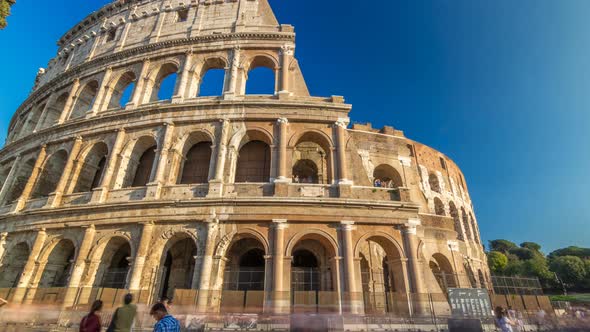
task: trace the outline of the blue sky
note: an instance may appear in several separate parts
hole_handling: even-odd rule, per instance
[[[297,55],[312,95],[342,95],[353,105],[352,120],[358,122],[372,122],[376,128],[386,124],[404,130],[407,136],[438,149],[456,161],[465,173],[484,241],[502,237],[516,242],[537,241],[548,251],[568,245],[590,246],[590,149],[586,145],[590,140],[590,33],[590,2],[583,0],[494,0],[396,0],[374,1],[330,0],[270,0],[280,22],[295,25],[298,36]],[[14,6],[8,29],[0,32],[2,75],[0,82],[0,138],[3,142],[10,117],[30,91],[37,69],[44,66],[56,51],[55,43],[66,30],[93,10],[108,2],[104,0],[88,1],[20,1]]]

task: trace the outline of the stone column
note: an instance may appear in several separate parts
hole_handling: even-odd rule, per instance
[[[108,67],[105,72],[102,80],[101,85],[96,96],[94,104],[90,112],[91,116],[94,116],[100,112],[104,111],[104,104],[109,102],[107,97],[111,95],[109,86],[110,80],[112,73],[112,67]]]
[[[349,172],[346,154],[346,141],[347,135],[346,130],[347,124],[344,120],[340,120],[335,123],[334,127],[336,132],[336,141],[337,149],[339,181],[338,180],[339,188],[339,196],[345,198],[351,196],[352,192],[352,182],[349,177]]]
[[[6,245],[8,233],[7,232],[4,232],[0,233],[0,267],[4,264],[3,259],[4,253],[6,249]]]
[[[212,180],[209,183],[209,187],[208,196],[213,197],[221,197],[223,190],[224,174],[225,164],[227,152],[227,142],[229,135],[231,127],[231,121],[224,119],[221,122],[221,126],[220,133],[217,138],[218,140],[216,143],[217,149],[215,165],[215,173]]]
[[[129,281],[128,289],[131,291],[136,291],[140,290],[141,286],[140,284],[143,271],[145,264],[146,257],[148,254],[152,240],[152,235],[154,227],[154,222],[147,222],[143,223],[143,227],[139,244],[132,269],[131,277]]]
[[[154,174],[152,183],[148,184],[148,188],[147,197],[154,199],[160,199],[162,188],[166,183],[166,167],[168,163],[168,157],[174,134],[174,123],[164,123],[162,132],[159,139],[158,150],[156,154],[156,166],[154,170]]]
[[[285,275],[284,274],[284,263],[285,257],[284,253],[285,249],[284,238],[285,229],[288,227],[286,219],[273,219],[273,227],[272,227],[274,234],[273,242],[272,273],[272,302],[273,312],[277,314],[289,312],[289,292],[285,289],[284,284]]]
[[[287,163],[288,127],[288,120],[285,118],[280,118],[276,121],[279,128],[279,138],[278,161],[278,175],[274,185],[275,195],[278,196],[284,197],[288,196],[288,184],[292,180],[286,175],[288,174]]]
[[[241,50],[239,46],[235,46],[233,50],[229,81],[227,90],[223,94],[224,99],[232,99],[239,93],[236,91],[237,87],[237,83],[239,67],[240,64]]]
[[[117,134],[115,142],[112,149],[108,155],[108,159],[107,166],[104,173],[100,188],[94,192],[93,196],[92,201],[98,203],[103,203],[106,201],[113,177],[117,169],[117,165],[121,151],[123,147],[125,139],[126,133],[124,128],[117,129]]]
[[[22,273],[18,282],[17,287],[13,294],[12,301],[10,302],[17,303],[21,303],[25,297],[27,289],[36,269],[36,265],[38,257],[42,249],[47,236],[46,232],[44,228],[38,230],[34,243],[31,249],[30,254],[26,262]]]
[[[207,234],[204,251],[202,258],[201,269],[199,270],[195,269],[193,277],[193,285],[196,285],[198,280],[197,311],[200,312],[206,312],[208,307],[211,287],[210,282],[213,265],[213,256],[215,247],[215,243],[218,227],[218,220],[207,220]]]
[[[279,94],[284,94],[289,95],[289,67],[293,53],[293,47],[290,45],[286,45],[281,48],[281,85]]]
[[[73,82],[66,103],[58,121],[58,124],[61,124],[65,122],[68,118],[74,106],[76,99],[76,95],[78,91],[79,85],[80,87],[80,82],[79,78],[76,78]]]
[[[6,199],[6,195],[13,189],[15,181],[16,181],[16,174],[19,167],[20,167],[20,163],[22,159],[22,158],[21,154],[17,155],[8,174],[4,183],[0,191],[0,206],[4,205],[5,199]]]
[[[35,184],[42,170],[42,166],[45,161],[47,151],[47,146],[43,145],[41,148],[33,169],[20,197],[18,200],[14,209],[15,212],[19,212],[25,207],[26,203],[30,197]]]
[[[362,309],[362,294],[358,291],[360,289],[355,271],[354,246],[352,238],[352,232],[354,228],[354,221],[341,221],[342,248],[344,267],[345,289],[345,305],[347,306],[350,313],[357,314],[361,313]]]
[[[76,298],[81,279],[86,267],[86,263],[87,257],[92,247],[96,232],[94,225],[82,226],[85,230],[83,239],[77,254],[70,277],[68,287],[64,299],[63,307],[68,307],[76,303]]]
[[[185,58],[181,72],[178,87],[176,93],[171,100],[172,103],[179,103],[183,101],[186,96],[187,84],[189,77],[191,73],[190,71],[193,61],[193,52],[187,52]]]
[[[149,72],[150,64],[151,63],[150,59],[144,59],[142,69],[139,76],[136,81],[136,83],[131,100],[131,102],[126,105],[124,109],[130,109],[139,106],[144,98],[143,97],[146,82],[150,79],[147,76]]]
[[[75,161],[79,154],[83,140],[82,141],[82,137],[77,137],[75,140],[62,174],[55,191],[48,200],[47,206],[48,205],[53,208],[61,206],[64,191],[67,185],[70,178]]]
[[[42,129],[44,123],[47,116],[48,110],[49,108],[53,106],[58,97],[56,93],[52,92],[47,101],[39,119],[33,131],[34,132],[36,132]]]
[[[409,276],[411,295],[413,302],[413,308],[416,314],[420,315],[428,312],[428,304],[425,300],[424,295],[427,291],[424,283],[422,270],[421,269],[421,264],[418,255],[418,245],[417,228],[421,223],[419,219],[409,219],[407,223],[402,226],[402,235],[408,260]]]

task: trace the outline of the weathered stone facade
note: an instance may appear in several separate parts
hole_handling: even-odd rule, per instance
[[[52,299],[67,306],[91,297],[96,288],[130,289],[147,302],[164,295],[173,296],[192,288],[199,310],[218,310],[229,291],[262,291],[258,304],[266,310],[288,313],[296,292],[319,291],[330,295],[338,310],[358,313],[369,309],[368,294],[384,292],[403,294],[443,293],[446,286],[485,287],[489,282],[489,273],[465,179],[457,166],[442,153],[406,138],[401,131],[388,127],[376,131],[369,125],[349,125],[350,106],[339,96],[324,98],[310,96],[295,56],[295,34],[292,26],[278,24],[266,0],[185,1],[165,0],[129,0],[115,2],[90,15],[60,39],[58,55],[39,73],[33,92],[17,111],[11,123],[6,146],[0,152],[0,258],[0,289],[10,289],[10,301],[28,303]],[[249,73],[260,66],[274,71],[274,95],[246,95]],[[200,97],[200,85],[208,70],[225,70],[221,96]],[[169,75],[177,75],[174,91],[170,99],[159,100],[160,86]],[[126,90],[132,91],[127,103],[120,104]]]

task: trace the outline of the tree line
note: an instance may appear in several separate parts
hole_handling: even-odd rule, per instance
[[[16,0],[0,0],[0,29],[4,29],[6,27],[7,23],[6,19],[10,14],[10,12],[11,6],[15,4]]]
[[[572,246],[556,250],[546,255],[541,250],[541,246],[534,242],[524,242],[519,245],[503,239],[489,241],[489,250],[487,254],[489,267],[493,275],[529,277],[537,277],[545,289],[559,290],[565,287],[569,290],[581,291],[590,290],[590,248]]]

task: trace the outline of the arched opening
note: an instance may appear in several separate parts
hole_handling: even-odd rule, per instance
[[[221,96],[223,93],[225,78],[225,69],[222,67],[218,68],[211,68],[207,70],[201,79],[197,94],[197,97],[208,96]]]
[[[29,248],[25,241],[17,244],[5,253],[0,269],[0,288],[12,288],[16,287],[30,254]]]
[[[13,166],[14,167],[15,166],[13,162],[13,164],[7,164],[9,163],[0,166],[0,189],[3,185],[4,186],[6,180]]]
[[[264,304],[265,274],[265,247],[259,240],[246,234],[237,235],[225,256],[227,260],[224,268],[223,285],[223,290],[221,302],[221,312],[261,312]]]
[[[56,124],[59,120],[61,115],[65,108],[69,94],[66,92],[64,92],[56,99],[54,103],[48,106],[47,110],[42,123],[40,129],[48,128]]]
[[[331,244],[329,240],[318,234],[308,234],[298,241],[292,249],[291,278],[291,292],[292,310],[295,312],[306,312],[333,311],[337,309],[337,302],[334,291],[337,284],[334,261],[335,253],[335,249]]]
[[[440,288],[442,293],[447,294],[447,290],[450,288],[456,288],[458,284],[456,277],[450,262],[444,255],[438,253],[433,255],[429,263],[429,267],[435,278]]]
[[[239,152],[236,169],[235,183],[249,182],[258,183],[270,182],[270,163],[271,161],[270,148],[268,144],[262,141],[254,140],[243,145]]]
[[[466,234],[466,238],[469,239],[474,239],[470,224],[469,223],[469,219],[466,212],[464,208],[462,206],[461,211],[463,224]]]
[[[176,84],[178,67],[173,64],[169,63],[162,66],[159,70],[154,80],[154,84],[151,91],[150,102],[162,100],[167,100],[171,99],[175,92],[175,88]]]
[[[111,97],[109,102],[108,109],[122,108],[126,107],[124,106],[131,101],[132,96],[135,86],[136,76],[134,72],[126,72],[120,76],[117,82],[113,88]]]
[[[16,200],[21,196],[25,186],[29,179],[31,175],[36,162],[36,158],[31,158],[19,165],[15,165],[12,167],[18,167],[12,187],[6,197],[5,203],[9,204]]]
[[[395,188],[402,187],[403,183],[402,179],[399,173],[396,169],[391,166],[386,164],[378,165],[374,170],[373,175],[373,180],[376,187]]]
[[[479,244],[481,244],[481,241],[479,231],[476,224],[473,214],[469,214],[469,218],[471,226],[472,227],[474,240]]]
[[[449,208],[450,214],[454,221],[454,229],[457,233],[457,238],[460,240],[464,240],[463,232],[462,230],[460,217],[457,209],[454,203],[453,202],[449,202]]]
[[[444,203],[437,197],[435,197],[434,200],[435,214],[439,216],[444,216],[446,215],[445,210]]]
[[[63,287],[67,286],[71,272],[72,265],[75,255],[76,250],[74,244],[69,240],[63,240],[60,241],[52,250],[48,258],[39,282],[39,288],[59,287]]]
[[[181,175],[179,183],[184,184],[188,184],[207,183],[209,179],[209,171],[212,153],[211,148],[212,143],[209,141],[203,141],[193,145],[186,153]]]
[[[92,81],[87,83],[78,95],[75,102],[74,106],[70,115],[70,119],[74,119],[81,118],[85,117],[86,113],[91,109],[95,101],[96,96],[99,88],[99,85],[97,81]]]
[[[195,265],[195,257],[197,254],[197,248],[194,240],[188,237],[176,237],[168,241],[165,252],[164,261],[162,262],[160,272],[160,290],[159,294],[160,298],[166,297],[170,299],[174,298],[174,293],[176,289],[191,289],[192,285],[192,281]]]
[[[123,289],[126,287],[128,274],[130,266],[131,252],[131,248],[129,242],[125,239],[121,237],[113,237],[108,241],[106,245],[100,261],[100,266],[95,279],[94,286],[97,287]]]
[[[129,158],[126,173],[126,177],[122,188],[135,187],[139,187],[146,186],[151,180],[153,167],[154,167],[157,144],[153,137],[142,137],[137,141]]]
[[[438,177],[436,174],[432,173],[430,173],[429,176],[429,184],[432,191],[439,193],[441,193],[441,189]]]
[[[477,280],[474,273],[470,263],[466,260],[465,260],[463,266],[464,264],[464,269],[466,272],[468,279],[470,283],[471,288],[477,288]]]
[[[392,241],[382,236],[372,236],[359,242],[357,250],[360,258],[360,265],[362,289],[365,313],[379,313],[394,312],[398,306],[397,301],[399,297],[395,293],[405,294],[406,292],[404,281],[404,268],[401,259],[401,255],[399,250]]]
[[[20,132],[20,137],[23,137],[33,132],[35,129],[42,115],[42,113],[45,107],[45,104],[43,104],[39,106],[35,106],[29,113],[26,119],[25,123]]]
[[[479,284],[480,288],[487,288],[487,286],[484,275],[481,269],[478,270],[478,274]]]
[[[101,142],[94,145],[88,153],[85,158],[82,165],[80,165],[80,172],[78,177],[78,181],[73,192],[88,192],[100,186],[106,163],[108,151],[108,146],[104,143]]]
[[[40,174],[31,196],[32,199],[48,196],[55,191],[60,180],[68,158],[68,153],[64,150],[60,150],[53,154],[48,158],[43,167],[43,170]]]
[[[274,95],[276,91],[276,75],[275,68],[276,66],[273,60],[265,56],[256,56],[251,63],[247,75],[246,90],[246,94],[269,95]]]
[[[294,147],[293,152],[292,179],[294,183],[309,183],[328,184],[332,182],[331,169],[331,163],[330,144],[325,137],[318,133],[313,132],[309,132],[304,134],[298,139],[297,143]]]

